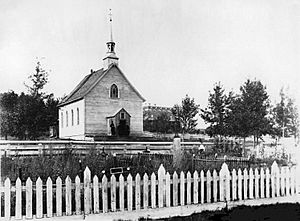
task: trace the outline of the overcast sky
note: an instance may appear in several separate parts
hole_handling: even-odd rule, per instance
[[[102,67],[102,61],[106,52],[106,44],[109,35],[108,12],[111,7],[113,15],[113,32],[120,68],[149,103],[166,106],[172,106],[180,101],[187,94],[194,98],[203,107],[207,105],[208,91],[212,90],[214,83],[220,81],[228,91],[232,89],[236,91],[247,78],[260,80],[266,85],[272,101],[278,100],[278,93],[282,86],[289,87],[290,94],[296,98],[300,93],[300,58],[299,54],[300,50],[299,40],[300,36],[300,1],[294,0],[167,0],[133,0],[129,1],[75,0],[64,1],[58,0],[44,1],[38,0],[14,1],[0,0],[0,92],[11,90],[18,92],[25,91],[24,82],[34,69],[38,56],[46,69],[50,70],[49,81],[46,91],[55,93],[56,98],[68,94],[91,69],[97,70]]]

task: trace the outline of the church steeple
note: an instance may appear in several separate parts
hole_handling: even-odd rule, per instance
[[[114,64],[118,65],[118,59],[119,59],[116,55],[114,50],[115,48],[115,42],[113,41],[112,24],[112,15],[111,10],[110,8],[109,18],[110,30],[109,37],[109,41],[106,43],[107,45],[108,50],[106,54],[107,54],[105,58],[103,59],[104,63],[104,67],[103,65],[104,70],[109,68],[108,67],[112,64]]]

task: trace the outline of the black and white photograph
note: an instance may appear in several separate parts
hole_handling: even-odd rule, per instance
[[[300,12],[300,0],[70,0],[0,0],[0,220],[37,220],[54,221],[75,220],[200,221],[261,221],[300,220]]]

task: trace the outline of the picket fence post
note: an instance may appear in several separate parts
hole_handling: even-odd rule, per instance
[[[84,171],[84,213],[86,214],[90,214],[91,212],[92,205],[91,192],[91,172],[89,168],[87,166],[86,169]]]
[[[201,170],[200,175],[200,192],[201,190],[200,201],[202,205],[204,202],[204,172],[205,171]]]
[[[184,189],[185,185],[185,178],[184,173],[185,172],[181,171],[180,176],[180,204],[182,207],[185,203],[185,187]]]
[[[111,177],[110,182],[111,186],[110,191],[111,189],[111,211],[114,212],[116,211],[116,186],[117,186],[116,182],[116,178],[114,174]]]
[[[272,195],[270,196],[275,197],[275,193],[277,197],[278,195],[279,197],[279,169],[277,164],[276,161],[274,161],[271,167],[271,181]]]
[[[187,175],[187,188],[186,192],[187,196],[187,205],[190,205],[191,203],[191,174],[188,170]]]
[[[268,167],[266,170],[265,176],[266,178],[266,198],[269,198],[270,196],[270,186],[271,188],[270,183],[270,171]]]
[[[253,196],[254,190],[253,192],[254,185],[253,181],[254,179],[253,170],[254,169],[250,168],[249,173],[249,199],[253,199],[255,197]]]
[[[236,171],[234,168],[232,171],[232,200],[236,200],[237,198],[237,176]]]
[[[109,212],[108,211],[108,190],[107,179],[106,175],[103,175],[102,180],[102,199],[103,213]]]
[[[148,200],[149,196],[148,183],[149,179],[147,173],[145,173],[143,177],[143,208],[146,209],[148,208],[149,204]]]
[[[46,183],[46,195],[47,201],[46,199],[47,205],[47,217],[52,217],[53,215],[53,185],[52,181],[50,177],[48,177]]]
[[[167,172],[166,177],[166,207],[170,207],[171,205],[171,199],[170,184],[170,176],[169,172]]]
[[[156,208],[156,178],[155,173],[152,173],[151,176],[151,208]]]
[[[178,176],[175,170],[172,177],[173,179],[173,206],[178,206]]]
[[[242,171],[239,167],[238,172],[238,200],[242,200],[242,182],[243,176],[242,175]]]
[[[259,175],[258,170],[259,169],[255,168],[254,176],[256,177],[254,177],[255,181],[255,190],[254,188],[255,192],[255,198],[259,198]]]
[[[94,175],[93,180],[93,197],[94,213],[96,213],[96,214],[100,212],[99,203],[99,179],[97,175]],[[80,212],[80,197],[81,196],[79,195],[79,199],[76,200],[79,200],[79,204],[76,208],[76,214],[78,213],[77,210],[78,208]],[[80,187],[80,186],[75,190],[79,191],[79,193],[80,195]],[[77,176],[79,180],[80,181],[79,177]],[[75,205],[77,206],[77,204]]]
[[[198,192],[198,186],[199,188],[198,184],[198,180],[199,180],[198,176],[198,172],[196,171],[194,171],[193,176],[193,185],[194,187],[193,192],[193,196],[194,204],[198,204],[198,195],[199,197]]]
[[[32,219],[32,182],[29,176],[26,182],[26,219]]]
[[[206,174],[207,194],[207,203],[211,203],[211,183],[212,179],[210,170],[208,170]]]
[[[216,202],[217,202],[218,196],[218,186],[217,188],[218,178],[217,173],[215,169],[213,171],[213,201]]]
[[[75,178],[75,211],[76,215],[82,214],[81,213],[81,185],[79,176],[77,175]]]
[[[10,187],[11,189],[11,183],[9,178],[6,178],[5,182],[4,183],[5,199],[4,203],[5,207],[5,211],[4,209],[5,214],[5,218],[10,218],[11,206],[10,202],[11,198],[11,192]]]
[[[72,194],[71,189],[72,191],[71,186],[71,179],[68,175],[65,180],[66,189],[65,193],[65,197],[66,211],[66,215],[69,216],[67,215],[72,215],[72,197],[71,192]]]
[[[260,194],[261,192],[260,197],[263,198],[265,197],[264,191],[265,189],[264,180],[265,182],[264,174],[264,170],[262,167],[260,170]]]
[[[165,169],[162,164],[161,164],[158,170],[158,207],[161,208],[163,207],[164,203],[164,188],[165,172],[166,172]]]
[[[22,217],[22,190],[21,181],[19,177],[16,181],[16,209],[15,208],[16,212],[15,210],[16,216],[15,214],[16,219],[21,219]]]
[[[124,199],[125,195],[124,188],[124,176],[121,174],[119,178],[119,186],[120,184],[119,193],[119,197],[120,207],[120,211],[124,211]]]
[[[58,216],[62,216],[62,181],[60,177],[57,177],[56,182],[56,215]]]
[[[130,173],[127,177],[127,207],[128,211],[132,211],[133,205],[133,193],[132,195],[133,191],[132,176]]]
[[[244,200],[248,199],[248,172],[246,168],[244,168],[243,173],[244,177],[243,175],[244,181]]]
[[[140,174],[138,173],[137,172],[135,179],[135,208],[136,210],[140,210],[141,206],[141,201],[140,203],[141,199],[141,192],[140,188],[141,182]]]

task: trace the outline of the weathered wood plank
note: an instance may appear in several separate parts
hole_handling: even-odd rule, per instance
[[[135,208],[136,210],[140,210],[141,208],[141,192],[140,188],[141,184],[141,179],[139,174],[137,174],[135,178]]]
[[[151,176],[151,208],[156,208],[156,177],[154,173],[152,173]]]
[[[76,176],[75,181],[75,212],[77,215],[81,214],[81,189],[80,180],[79,176]],[[99,201],[99,196],[98,199]]]
[[[205,171],[201,170],[200,175],[200,192],[201,190],[200,199],[200,203],[203,204],[204,202],[204,197],[205,199],[204,192],[204,172]]]
[[[50,177],[49,176],[46,182],[46,190],[47,206],[47,217],[52,217],[53,215],[53,183]]]
[[[270,172],[268,167],[266,170],[265,179],[266,177],[266,183],[265,187],[266,191],[266,198],[269,198],[270,196]]]
[[[92,204],[91,187],[91,172],[89,168],[87,166],[86,169],[84,171],[84,213],[86,214],[90,214],[92,209]]]
[[[243,182],[244,186],[244,200],[248,199],[248,172],[246,168],[243,170],[243,172],[244,184]]]
[[[237,198],[237,176],[236,171],[234,168],[232,171],[232,200],[236,200]]]
[[[117,184],[116,183],[116,179],[115,175],[112,175],[110,180],[111,188],[110,187],[111,193],[111,211],[114,212],[116,211],[116,188]]]
[[[11,189],[11,183],[9,178],[6,178],[6,179],[4,183],[4,197],[5,195],[4,202],[4,214],[5,218],[9,219],[11,215],[11,192],[10,187]]]
[[[170,181],[170,176],[169,172],[167,172],[166,177],[166,207],[170,207],[171,205],[171,193],[170,188],[171,190],[170,185],[171,182]]]
[[[124,179],[123,175],[121,174],[119,178],[119,197],[120,207],[120,211],[124,211],[124,199],[125,195],[124,188],[125,188]]]
[[[181,171],[180,176],[180,204],[181,206],[185,205],[185,176],[183,171]]]
[[[238,172],[238,200],[242,200],[242,182],[243,178],[241,169],[239,167]]]
[[[206,181],[207,192],[206,193],[207,197],[206,200],[207,198],[207,203],[211,203],[211,183],[212,179],[210,170],[208,170],[206,174],[207,183]]]
[[[187,192],[186,190],[187,198],[187,205],[190,205],[191,203],[191,174],[188,170],[187,175]]]
[[[165,186],[164,188],[165,173],[165,169],[162,164],[161,164],[158,171],[158,207],[161,208],[164,206],[164,197],[165,193],[164,190]]]
[[[128,211],[132,211],[133,205],[133,189],[132,176],[130,173],[127,177],[127,207]]]
[[[281,186],[280,191],[280,195],[282,196],[286,195],[285,191],[286,187],[285,182],[286,177],[286,173],[285,170],[286,172],[286,167],[281,167],[280,170],[280,188]]]
[[[193,176],[193,200],[194,204],[198,204],[199,198],[198,190],[199,188],[199,179],[198,172],[196,171],[194,171]]]
[[[178,173],[177,175],[176,170],[173,174],[172,179],[173,177],[173,206],[178,206]]]
[[[69,216],[67,215],[72,215],[72,194],[71,196],[72,186],[71,179],[68,175],[65,180],[66,189],[65,193],[65,197],[66,211],[66,215]]]
[[[16,181],[16,199],[15,214],[15,218],[18,219],[22,219],[22,190],[21,181],[19,177]]]
[[[249,170],[249,199],[253,199],[254,198],[253,194],[254,196],[253,192],[254,194],[253,186],[254,188],[254,181],[253,183],[254,179],[253,170],[251,167]]]
[[[255,168],[255,173],[254,171],[255,178],[254,176],[255,182],[255,189],[254,187],[255,193],[255,198],[259,198],[259,173],[257,168]]]
[[[146,209],[149,207],[149,201],[148,203],[149,195],[149,190],[148,186],[149,182],[148,184],[149,179],[147,174],[145,173],[143,177],[143,208]]]
[[[93,203],[94,207],[93,210],[95,214],[96,214],[100,213],[100,209],[99,196],[99,180],[98,176],[95,175],[93,178]],[[79,180],[80,182],[80,179]]]
[[[31,177],[29,177],[26,182],[26,219],[32,219],[32,207],[33,209],[32,200],[32,182],[30,178]]]
[[[262,168],[260,168],[260,197],[263,198],[265,197],[265,180],[264,169]]]
[[[59,176],[56,180],[56,216],[62,216],[62,181],[60,177]]]
[[[217,202],[218,200],[218,185],[217,187],[218,182],[218,178],[216,170],[213,170],[213,202]]]
[[[109,212],[108,211],[108,188],[107,177],[104,175],[102,178],[102,205],[103,213]]]

